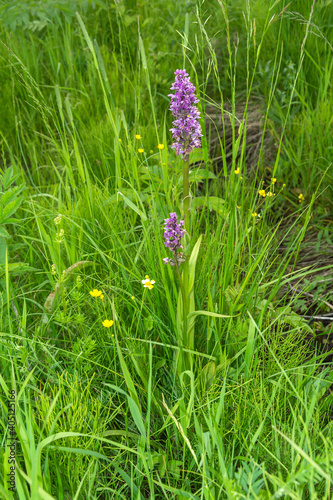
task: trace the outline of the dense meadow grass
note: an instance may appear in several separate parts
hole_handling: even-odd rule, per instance
[[[0,181],[0,293],[1,473],[0,496],[5,499],[132,499],[333,499],[333,370],[332,366],[333,256],[333,154],[332,137],[333,4],[324,0],[226,0],[168,1],[0,0]],[[173,212],[184,216],[183,161],[172,148],[170,94],[175,70],[186,68],[196,88],[201,113],[202,147],[190,154],[190,229],[184,241],[187,263],[179,266],[188,277],[188,310],[185,306],[176,269],[162,261],[171,254],[163,242],[163,221]],[[141,284],[146,275],[156,282],[151,290]]]

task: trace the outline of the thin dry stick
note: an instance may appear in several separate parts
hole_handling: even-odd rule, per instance
[[[303,294],[312,298],[314,298],[314,295],[308,292],[303,291],[298,287],[293,286],[290,284],[289,283],[290,288],[294,291],[296,292],[300,292],[300,294]],[[318,299],[330,309],[333,311],[333,305],[332,305],[326,301],[320,298]]]

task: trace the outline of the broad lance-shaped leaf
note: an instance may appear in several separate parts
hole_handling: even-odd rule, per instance
[[[196,264],[202,239],[202,235],[200,235],[192,251],[191,255],[189,259],[189,272],[188,289],[186,292],[188,295],[188,316],[187,329],[187,339],[183,339],[183,345],[190,349],[194,349],[194,336],[195,316],[192,314],[195,310],[194,291],[195,269]],[[183,302],[182,295],[180,290],[178,295],[177,312],[177,326],[181,339],[182,337],[183,311]]]
[[[206,196],[202,196],[200,197],[195,197],[193,200],[193,209],[196,209],[200,207],[206,207],[211,211],[213,210],[220,213],[222,212],[224,217],[228,216],[227,215],[227,211],[225,208],[225,202],[222,198],[211,196],[207,198]]]
[[[21,204],[23,200],[23,194],[16,199],[12,201],[5,206],[1,215],[1,219],[0,221],[1,223],[5,223],[8,218],[12,215],[14,214]]]
[[[133,211],[139,215],[142,220],[143,221],[147,221],[147,217],[144,211],[144,209],[142,204],[141,202],[142,208],[142,210],[141,210],[128,198],[122,193],[119,190],[117,194],[117,195],[121,195],[126,205],[130,207]]]
[[[0,205],[2,208],[7,206],[10,203],[16,199],[20,194],[24,188],[23,184],[20,186],[16,186],[13,188],[11,188],[4,192],[1,196],[0,201]]]
[[[188,319],[194,317],[198,315],[202,315],[214,317],[227,318],[235,317],[236,316],[224,315],[208,311],[200,310],[196,310],[198,311],[194,311],[188,314]]]

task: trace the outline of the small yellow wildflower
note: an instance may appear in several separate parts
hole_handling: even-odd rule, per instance
[[[130,298],[133,300],[135,300],[135,297],[133,296]]]
[[[258,214],[255,212],[251,214],[253,216],[251,217],[256,217]]]
[[[148,275],[146,275],[144,280],[142,280],[143,285],[144,283],[144,288],[146,288],[146,287],[150,289],[150,291],[153,287],[153,283],[154,285],[155,281],[150,279]]]
[[[266,193],[265,190],[259,190],[259,195],[263,197],[266,197]]]
[[[141,148],[139,148],[138,151],[139,153],[143,153],[145,151]]]
[[[104,295],[102,294],[98,297],[102,300],[104,299]]]
[[[239,174],[240,169],[238,168],[234,171],[236,173],[234,174]]]
[[[136,134],[135,137],[138,141],[139,140],[142,138],[139,134]]]
[[[301,203],[304,199],[304,197],[302,193],[299,195],[299,203]]]
[[[165,146],[163,145],[165,144],[158,144],[157,148],[158,146],[158,149],[163,150]]]
[[[111,320],[105,319],[102,323],[104,327],[109,328],[114,324],[113,320]]]
[[[92,297],[98,297],[102,295],[102,291],[96,290],[98,289],[92,289],[94,290],[89,292]]]
[[[276,178],[271,178],[272,183],[275,184],[277,180]]]
[[[120,139],[118,139],[121,144],[122,140],[119,138]]]
[[[237,209],[240,209],[241,207],[242,206],[238,206],[237,204]]]
[[[273,195],[272,191],[271,193],[270,191],[267,195],[267,196],[272,197]]]

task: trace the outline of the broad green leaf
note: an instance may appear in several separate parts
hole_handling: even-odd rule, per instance
[[[13,168],[12,166],[8,168],[3,175],[1,180],[5,191],[6,190],[7,190],[11,183],[14,181],[13,176]]]
[[[14,263],[8,264],[8,272],[12,273],[13,274],[18,274],[29,271],[38,271],[38,269],[30,266],[26,263],[18,262],[19,263]],[[3,263],[0,259],[0,265],[5,263]],[[1,243],[0,245],[1,247]]]
[[[118,192],[118,195],[121,195],[123,198],[126,205],[130,207],[133,211],[139,215],[142,220],[143,221],[147,221],[147,217],[145,213],[138,208],[132,201],[123,194],[120,192]]]
[[[187,292],[189,293],[193,290],[195,275],[195,269],[196,263],[198,256],[202,239],[202,235],[200,235],[192,251],[191,255],[189,259],[189,288]],[[188,308],[189,312],[193,312],[194,308],[192,310]]]
[[[8,205],[10,203],[16,198],[18,197],[18,196],[22,191],[24,187],[25,186],[16,186],[16,187],[9,189],[5,192],[2,195],[0,199],[0,203],[2,207],[4,207]]]
[[[189,270],[188,295],[188,303],[187,340],[187,347],[194,350],[195,319],[195,317],[188,317],[195,309],[194,291],[195,271],[196,264],[199,252],[202,239],[202,235],[200,235],[192,251],[189,261]]]
[[[153,328],[154,324],[154,320],[152,315],[149,315],[148,317],[144,319],[144,326],[146,331],[151,331]]]
[[[3,211],[2,216],[2,220],[5,221],[5,219],[10,217],[10,216],[14,214],[21,204],[23,200],[23,195],[20,196],[20,197],[15,200],[14,200],[7,205],[6,206]]]
[[[141,435],[144,437],[145,441],[147,440],[146,430],[145,429],[140,408],[134,400],[124,391],[115,385],[106,383],[105,386],[107,386],[116,391],[126,396],[128,401],[130,411],[134,421]]]
[[[7,232],[5,228],[0,226],[0,241],[2,237],[3,238],[6,238],[10,236],[8,232]],[[1,264],[1,259],[0,262]],[[1,254],[1,250],[0,252]]]
[[[217,197],[212,197],[214,196],[209,197],[201,196],[203,197],[198,197],[194,198],[193,203],[193,208],[196,209],[199,207],[205,206],[211,211],[213,210],[217,212],[224,212],[224,215],[226,215],[225,205],[225,201],[221,198]]]
[[[176,321],[177,327],[180,337],[182,340],[183,345],[190,349],[194,349],[194,328],[195,318],[190,314],[186,317],[191,320],[187,324],[187,339],[183,339],[183,300],[181,291],[180,289],[178,294],[177,311],[177,316]],[[191,313],[195,310],[194,295],[194,291],[195,267],[199,251],[202,238],[202,235],[200,235],[192,251],[191,255],[189,259],[189,264],[188,271],[189,273],[188,288],[185,292],[188,298],[188,312]]]
[[[190,318],[194,316],[201,315],[209,316],[213,317],[228,318],[234,317],[236,316],[232,316],[224,315],[212,312],[201,310],[196,310],[198,311],[194,311],[188,314],[188,318]]]
[[[20,220],[12,217],[8,218],[7,217],[5,221],[2,222],[5,224],[16,224],[20,223]]]
[[[210,171],[207,171],[203,169],[197,169],[192,171],[191,171],[189,175],[189,180],[192,182],[200,182],[207,179],[215,179],[216,177],[214,173]]]

